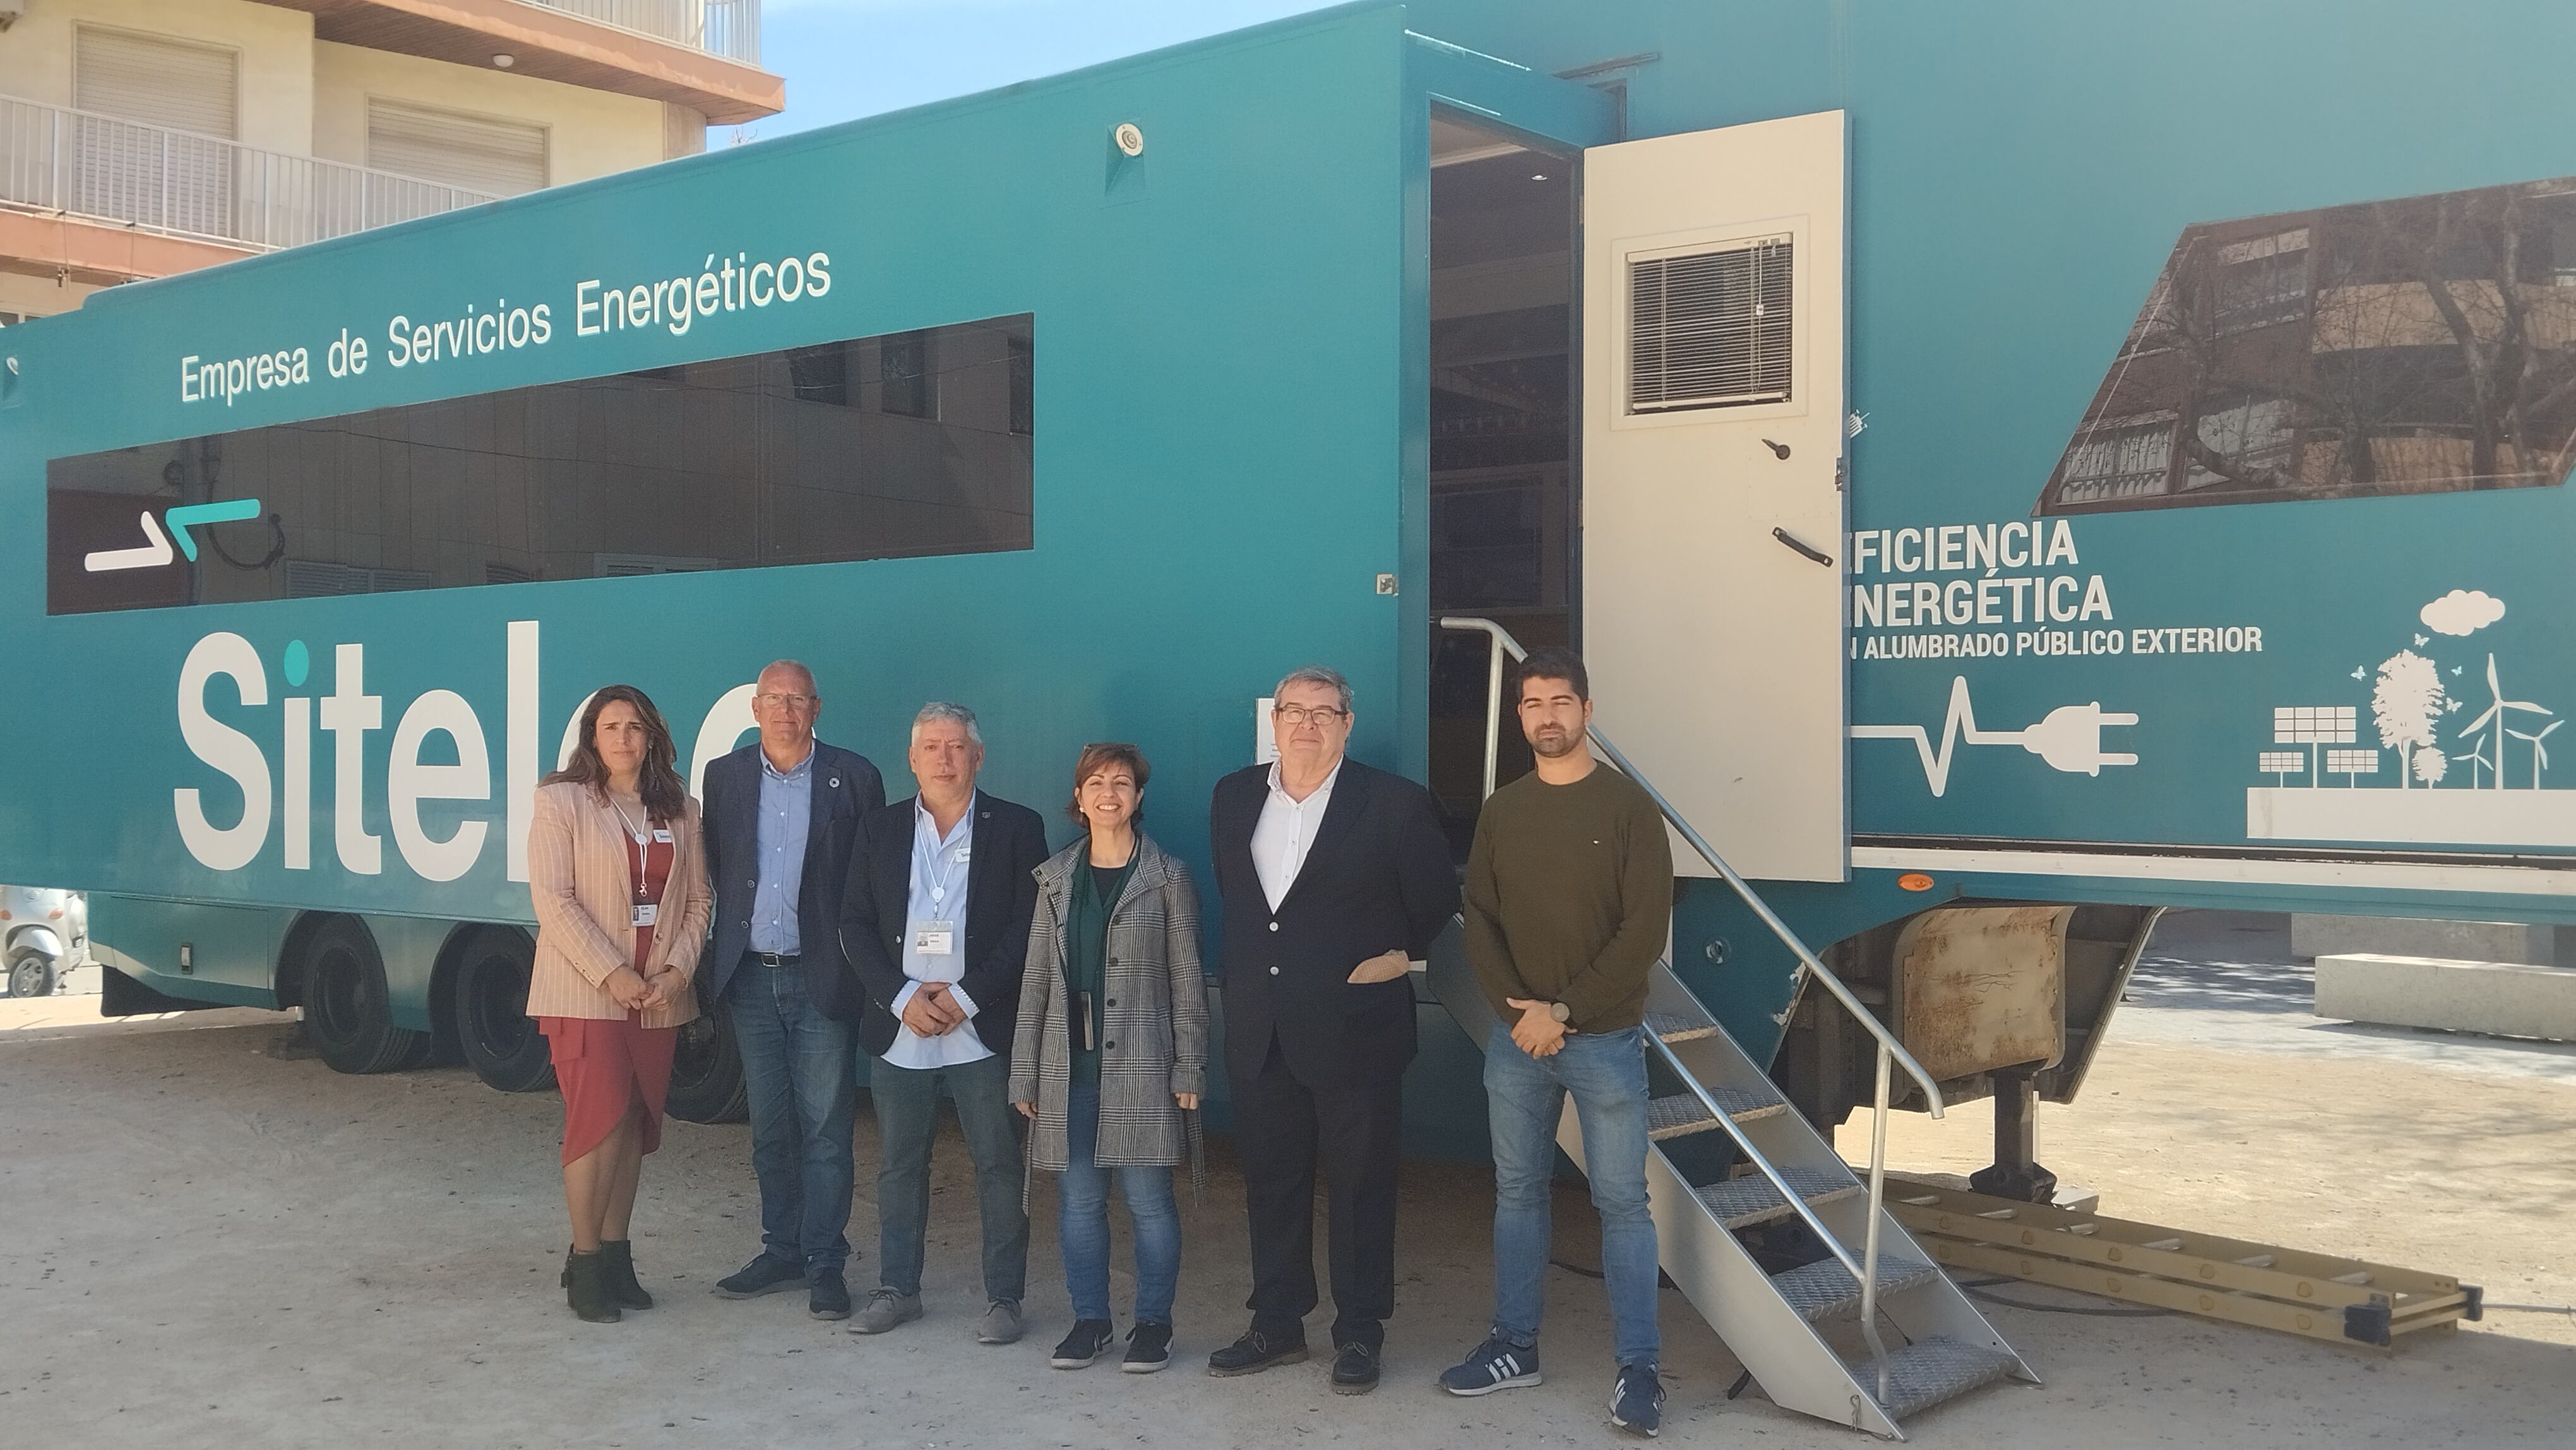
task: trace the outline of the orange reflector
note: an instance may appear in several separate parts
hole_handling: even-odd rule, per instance
[[[1901,889],[1910,892],[1921,892],[1930,890],[1934,884],[1933,878],[1928,874],[1920,873],[1907,873],[1900,876],[1897,883]]]

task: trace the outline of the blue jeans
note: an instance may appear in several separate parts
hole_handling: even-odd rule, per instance
[[[1016,1126],[1020,1116],[1008,1101],[1009,1064],[997,1054],[960,1066],[915,1070],[875,1059],[870,1067],[870,1090],[880,1128],[881,1165],[878,1180],[882,1285],[907,1295],[919,1293],[930,1199],[929,1165],[937,1124],[937,1098],[943,1085],[953,1102],[974,1170],[981,1223],[983,1288],[988,1299],[1018,1301],[1024,1298],[1030,1224],[1023,1207],[1024,1163]]]
[[[1601,1219],[1603,1269],[1615,1324],[1615,1362],[1621,1366],[1659,1361],[1658,1249],[1645,1180],[1648,1099],[1642,1027],[1601,1034],[1567,1034],[1558,1054],[1533,1059],[1512,1040],[1508,1021],[1495,1025],[1486,1047],[1484,1081],[1488,1094],[1497,1197],[1494,1233],[1496,1293],[1493,1333],[1516,1344],[1535,1347],[1543,1309],[1543,1281],[1551,1246],[1551,1182],[1555,1168],[1556,1132],[1568,1093],[1576,1106],[1593,1202]]]
[[[1095,1084],[1072,1087],[1068,1106],[1069,1164],[1059,1177],[1059,1227],[1068,1293],[1077,1319],[1110,1320],[1109,1263],[1111,1248],[1108,1199],[1112,1175],[1127,1206],[1133,1232],[1137,1285],[1134,1316],[1137,1321],[1170,1325],[1181,1255],[1181,1228],[1169,1166],[1125,1166],[1105,1170],[1094,1163],[1100,1090]]]
[[[801,967],[769,967],[746,957],[725,989],[747,1088],[754,1172],[760,1189],[764,1251],[771,1258],[813,1270],[841,1268],[851,1251],[846,1235],[853,1194],[854,1069],[849,1028],[815,1009]]]

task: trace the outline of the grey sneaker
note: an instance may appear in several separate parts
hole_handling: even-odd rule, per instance
[[[976,1323],[973,1334],[977,1342],[988,1345],[1004,1345],[1014,1343],[1022,1337],[1023,1321],[1019,1304],[1016,1300],[994,1299],[983,1316]],[[916,1297],[913,1313],[917,1316],[919,1311]]]
[[[924,1316],[920,1294],[903,1294],[890,1288],[881,1287],[874,1291],[851,1323],[847,1332],[859,1335],[881,1334]]]

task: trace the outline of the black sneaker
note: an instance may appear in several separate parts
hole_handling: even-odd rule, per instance
[[[1496,1334],[1481,1344],[1464,1362],[1442,1373],[1437,1383],[1447,1392],[1460,1397],[1477,1397],[1502,1389],[1539,1385],[1543,1383],[1536,1346],[1520,1346]]]
[[[1660,1433],[1660,1409],[1666,1393],[1660,1382],[1656,1365],[1649,1363],[1622,1366],[1615,1382],[1611,1408],[1611,1420],[1613,1425],[1632,1434],[1652,1438]]]
[[[852,1311],[852,1298],[845,1281],[843,1269],[837,1264],[813,1269],[809,1285],[809,1312],[812,1318],[819,1320],[836,1321],[849,1319]]]
[[[1375,1346],[1351,1342],[1338,1346],[1330,1377],[1330,1387],[1334,1393],[1345,1395],[1365,1394],[1377,1387],[1380,1379],[1380,1350]]]
[[[1052,1368],[1066,1370],[1085,1369],[1115,1346],[1116,1338],[1112,1322],[1105,1319],[1079,1319],[1051,1354],[1049,1362]]]
[[[1152,1322],[1138,1322],[1128,1335],[1128,1347],[1121,1368],[1124,1373],[1141,1374],[1159,1371],[1169,1365],[1172,1325]]]
[[[804,1265],[792,1264],[763,1253],[732,1275],[718,1281],[714,1289],[718,1295],[731,1299],[748,1299],[804,1286],[808,1280]]]
[[[1293,1335],[1281,1336],[1265,1331],[1256,1325],[1233,1343],[1212,1353],[1208,1362],[1208,1373],[1215,1377],[1231,1377],[1257,1373],[1276,1366],[1306,1362],[1308,1353],[1301,1326]]]

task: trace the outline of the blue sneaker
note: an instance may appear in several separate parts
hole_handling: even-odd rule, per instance
[[[1497,1335],[1488,1338],[1462,1363],[1443,1372],[1438,1379],[1441,1388],[1459,1397],[1478,1397],[1502,1389],[1542,1384],[1536,1346],[1519,1346]]]
[[[1666,1393],[1660,1382],[1656,1366],[1649,1362],[1622,1367],[1615,1382],[1611,1410],[1612,1425],[1633,1434],[1651,1438],[1660,1433],[1660,1411]]]

